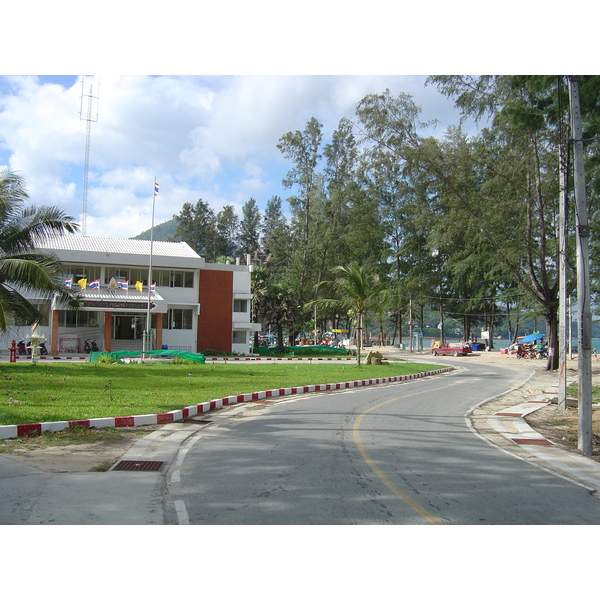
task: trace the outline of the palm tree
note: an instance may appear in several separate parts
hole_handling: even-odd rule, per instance
[[[326,308],[344,308],[348,310],[352,310],[355,314],[357,325],[357,362],[359,367],[361,363],[361,357],[363,320],[366,313],[380,307],[386,296],[387,286],[384,282],[381,282],[379,276],[362,267],[358,263],[354,262],[347,266],[338,266],[331,270],[336,276],[334,280],[326,282],[322,282],[319,286],[327,284],[331,286],[338,299],[322,299],[309,303]]]
[[[52,207],[44,207],[24,206],[28,196],[23,177],[4,170],[0,175],[0,332],[6,332],[9,326],[16,323],[28,325],[32,325],[45,316],[25,296],[46,300],[56,295],[59,299],[72,307],[77,305],[76,295],[64,287],[61,264],[55,256],[36,251],[36,244],[53,236],[77,232],[78,225],[61,211]]]

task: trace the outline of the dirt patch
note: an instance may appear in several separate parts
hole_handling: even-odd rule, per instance
[[[527,423],[546,438],[563,449],[579,453],[578,446],[578,415],[576,409],[567,408],[566,410],[560,409],[555,405],[550,405],[532,413],[526,417]],[[596,408],[592,413],[592,459],[600,463],[600,409]]]

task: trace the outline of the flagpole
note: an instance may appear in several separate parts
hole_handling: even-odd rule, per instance
[[[156,176],[154,182],[151,229],[150,240],[150,250],[149,265],[147,286],[148,296],[147,301],[146,324],[145,333],[143,343],[143,355],[142,357],[144,360],[149,349],[150,341],[151,324],[150,317],[150,306],[151,292],[152,272],[153,246],[153,233],[155,209],[155,200],[158,192],[157,187]]]

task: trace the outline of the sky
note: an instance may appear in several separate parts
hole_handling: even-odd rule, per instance
[[[326,142],[343,116],[353,117],[356,105],[365,95],[385,91],[410,93],[423,109],[423,120],[437,119],[442,122],[430,132],[442,134],[446,124],[458,123],[458,115],[450,102],[432,86],[425,86],[425,76],[268,76],[149,76],[145,75],[53,76],[0,76],[0,166],[24,176],[33,204],[57,206],[80,222],[82,218],[87,131],[89,122],[89,156],[86,234],[125,238],[137,235],[151,226],[154,178],[161,188],[154,207],[156,224],[169,220],[187,202],[195,203],[200,197],[217,212],[225,205],[232,204],[241,217],[241,206],[252,197],[262,210],[274,194],[284,199],[292,193],[282,186],[281,180],[291,166],[276,146],[284,133],[302,129],[313,115],[322,123]]]
[[[253,197],[262,211],[272,196],[289,197],[281,181],[291,166],[275,146],[287,131],[301,130],[312,116],[322,123],[325,144],[343,116],[353,118],[356,105],[366,94],[407,92],[422,109],[422,120],[438,119],[437,127],[423,133],[442,136],[448,125],[458,125],[459,116],[450,101],[424,82],[428,74],[501,72],[512,67],[509,50],[517,48],[517,71],[521,73],[538,42],[518,24],[512,23],[513,43],[500,46],[493,41],[510,17],[509,13],[486,12],[475,2],[433,3],[434,17],[420,9],[374,0],[360,10],[349,3],[308,1],[289,7],[267,0],[250,3],[231,2],[189,14],[189,4],[174,0],[167,5],[152,2],[105,0],[101,7],[81,8],[78,3],[60,0],[47,6],[25,0],[8,10],[16,23],[26,18],[28,27],[7,29],[0,42],[1,55],[10,57],[0,70],[0,167],[23,175],[33,204],[55,206],[82,222],[87,130],[90,126],[86,235],[132,237],[152,227],[154,178],[161,186],[154,207],[154,224],[170,220],[186,202],[206,201],[216,213],[229,203],[241,218],[241,206]],[[477,8],[477,19],[484,19],[485,29],[472,27],[469,13],[460,13],[460,7]],[[522,21],[528,17],[528,8],[518,4]],[[531,11],[541,28],[545,17]],[[451,27],[459,13],[459,25]]]

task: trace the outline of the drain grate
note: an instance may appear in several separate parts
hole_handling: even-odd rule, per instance
[[[116,471],[160,471],[164,461],[145,461],[125,460],[121,460],[116,466],[113,470]]]

